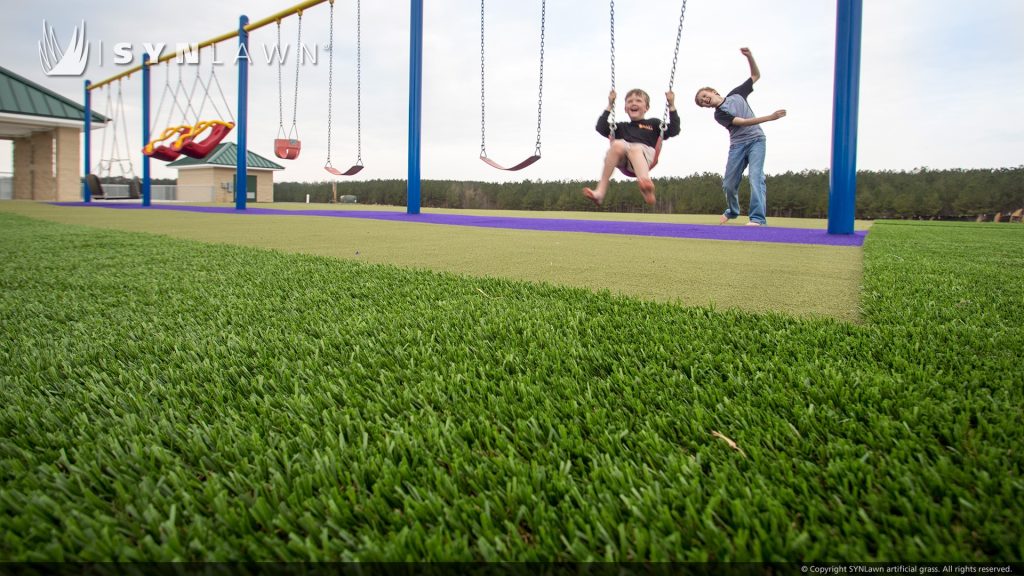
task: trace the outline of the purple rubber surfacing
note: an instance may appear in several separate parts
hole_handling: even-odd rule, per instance
[[[119,204],[73,202],[69,203],[51,203],[58,206],[77,207],[96,207],[118,209],[163,210],[238,215],[309,216],[368,219],[385,221],[556,232],[611,234],[656,237],[841,246],[862,246],[868,232],[859,230],[850,235],[831,235],[821,229],[787,228],[767,226],[718,225],[542,218],[423,213],[412,215],[403,212],[381,211],[296,210],[264,208],[248,208],[244,211],[231,207],[217,207],[174,205],[155,205],[144,207],[137,203]]]

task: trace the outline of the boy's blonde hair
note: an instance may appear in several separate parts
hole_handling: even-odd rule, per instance
[[[717,95],[721,95],[714,88],[710,87],[701,87],[696,93],[694,98],[695,102],[699,107],[700,103],[699,98],[701,92],[705,91],[709,91]]]
[[[625,96],[627,100],[630,96],[637,95],[643,98],[647,107],[650,108],[650,98],[648,94],[644,90],[640,89],[630,89]]]

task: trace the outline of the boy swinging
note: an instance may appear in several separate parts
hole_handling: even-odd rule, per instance
[[[612,173],[617,166],[626,175],[635,175],[645,202],[652,206],[655,202],[655,186],[650,177],[650,170],[657,161],[657,150],[662,140],[678,135],[680,131],[680,120],[674,104],[674,91],[665,92],[669,108],[669,123],[662,134],[662,119],[644,117],[650,107],[650,96],[642,90],[634,89],[627,93],[625,101],[625,111],[631,120],[627,123],[619,123],[613,128],[609,123],[609,117],[614,107],[616,93],[613,89],[608,95],[608,106],[597,121],[596,131],[611,142],[605,158],[600,180],[595,189],[584,188],[583,195],[600,207],[607,192]]]

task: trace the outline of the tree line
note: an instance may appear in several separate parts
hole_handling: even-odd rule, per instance
[[[921,168],[910,171],[859,171],[857,178],[856,213],[858,218],[934,219],[951,220],[974,219],[980,215],[1006,214],[1024,207],[1024,165],[1016,168],[935,170]],[[581,211],[594,210],[593,205],[581,195],[582,187],[594,183],[577,181],[525,181],[504,183],[426,180],[421,183],[421,206],[438,208]],[[708,172],[681,178],[657,178],[657,203],[652,207],[645,205],[633,182],[613,182],[604,204],[606,211],[711,214],[722,213],[724,201],[720,174]],[[768,176],[768,216],[826,218],[828,213],[829,175],[828,170],[805,170]],[[402,180],[373,180],[357,182],[337,181],[336,196],[355,195],[359,203],[404,206],[406,202],[406,182]],[[274,185],[275,202],[305,202],[308,194],[310,202],[331,202],[334,198],[331,182],[281,182]],[[745,177],[740,192],[742,207],[747,207],[749,188]]]

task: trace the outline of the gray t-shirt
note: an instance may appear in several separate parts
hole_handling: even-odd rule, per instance
[[[759,125],[743,126],[733,125],[733,118],[740,118],[747,119],[756,117],[746,99],[753,90],[753,80],[748,78],[744,83],[730,91],[724,101],[715,111],[714,117],[718,122],[729,130],[731,145],[741,144],[764,136],[764,132]]]

